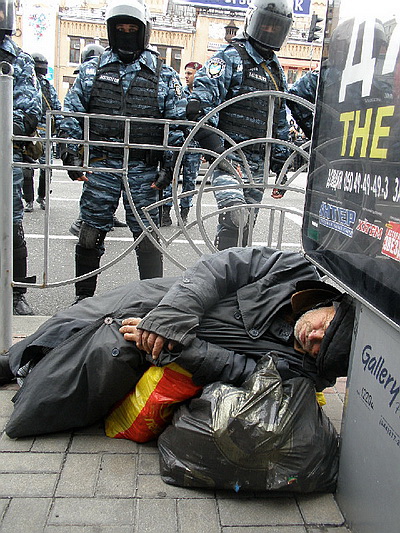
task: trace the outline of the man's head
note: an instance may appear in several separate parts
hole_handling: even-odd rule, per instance
[[[292,22],[293,0],[252,0],[247,10],[243,32],[244,35],[262,56],[270,54],[272,50],[279,50],[284,42],[291,28]]]
[[[314,358],[319,375],[333,381],[337,377],[347,375],[355,318],[355,308],[353,300],[349,295],[341,292],[330,284],[315,280],[304,280],[296,283],[296,291],[291,298],[291,304],[293,312],[298,318],[294,330],[296,348],[308,354]]]
[[[46,75],[48,71],[48,62],[46,58],[43,54],[38,53],[34,53],[33,52],[32,57],[34,59],[35,67],[35,71],[37,75],[41,75],[46,76]]]
[[[93,57],[97,57],[101,56],[105,49],[104,47],[98,44],[94,43],[88,43],[83,49],[81,55],[81,63],[85,63],[85,62],[90,60]]]
[[[121,60],[125,63],[129,63],[138,58],[148,45],[150,37],[151,29],[150,19],[147,8],[142,0],[111,0],[106,11],[106,19],[109,43],[112,50],[117,53]]]
[[[185,79],[186,83],[189,88],[190,92],[193,88],[193,85],[195,74],[202,66],[200,63],[196,62],[190,62],[185,65]]]
[[[0,0],[0,44],[4,39],[5,35],[11,35],[14,29],[14,0]]]
[[[316,358],[320,350],[321,344],[327,330],[335,315],[336,311],[333,305],[330,305],[307,311],[299,317],[295,324],[294,331],[294,335],[299,349],[315,358]]]

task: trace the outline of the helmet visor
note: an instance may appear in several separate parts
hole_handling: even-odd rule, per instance
[[[7,30],[12,31],[14,28],[14,5],[13,0],[0,0],[0,30]]]
[[[274,50],[279,50],[284,42],[290,30],[292,23],[292,18],[270,11],[264,11],[259,8],[253,11],[248,20],[246,30],[247,34],[256,41]]]

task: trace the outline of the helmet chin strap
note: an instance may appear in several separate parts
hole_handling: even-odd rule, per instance
[[[253,38],[249,37],[248,39],[251,44],[256,51],[265,59],[269,59],[273,57],[274,52],[271,48],[261,44],[253,39]]]

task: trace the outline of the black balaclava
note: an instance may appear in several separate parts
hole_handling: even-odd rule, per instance
[[[113,49],[124,63],[130,63],[137,59],[144,50],[144,26],[142,22],[137,19],[130,17],[116,17],[113,22],[114,26],[114,41]],[[117,24],[125,24],[137,24],[139,27],[138,32],[128,33],[115,30]]]

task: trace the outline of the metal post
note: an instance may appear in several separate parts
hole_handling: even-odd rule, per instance
[[[12,299],[13,295],[12,288],[13,273],[12,268],[12,227],[13,205],[13,181],[12,177],[13,167],[12,129],[13,123],[13,66],[6,62],[0,62],[0,122],[2,131],[0,137],[0,187],[2,203],[0,211],[0,354],[6,353],[12,343],[12,320],[13,312]]]

